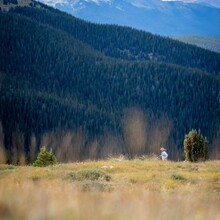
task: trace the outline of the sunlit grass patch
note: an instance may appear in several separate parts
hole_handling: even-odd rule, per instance
[[[159,183],[156,181],[151,181],[153,182],[149,182],[149,183],[145,185],[145,189],[150,192],[157,192],[157,193],[161,191],[162,190],[161,183]]]
[[[200,166],[198,164],[186,162],[184,166],[183,166],[180,168],[187,170],[185,171],[194,172],[199,172],[199,170]]]
[[[0,178],[3,178],[12,172],[13,172],[18,168],[16,166],[10,165],[4,164],[6,165],[1,164],[0,167]]]
[[[18,168],[17,167],[13,165],[4,164],[0,164],[0,171],[5,170],[10,170]]]
[[[138,183],[145,184],[153,180],[156,177],[153,177],[149,174],[142,171],[143,172],[140,172],[130,173],[128,176],[130,182],[134,184],[134,183]]]
[[[211,177],[208,186],[209,184],[209,191],[213,192],[220,195],[220,170],[218,173],[214,173],[212,177]]]
[[[33,180],[33,181],[37,181],[45,179],[50,179],[48,180],[58,178],[59,170],[55,173],[50,167],[37,167],[35,168],[30,169],[28,173],[27,172],[26,177]]]
[[[164,182],[163,187],[165,187],[167,189],[174,189],[178,187],[178,184],[175,180],[169,179]]]

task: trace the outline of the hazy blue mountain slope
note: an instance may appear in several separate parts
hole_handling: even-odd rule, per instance
[[[182,42],[191,44],[196,45],[203,48],[216,52],[220,53],[220,37],[201,36],[196,35],[187,35],[183,36],[177,36],[172,38],[176,39],[182,41]]]

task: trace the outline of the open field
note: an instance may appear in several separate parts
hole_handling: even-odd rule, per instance
[[[0,219],[29,219],[33,220],[42,219],[110,219],[157,219],[178,220],[185,219],[189,220],[193,219],[209,219],[215,220],[220,219],[220,161],[211,161],[203,163],[198,163],[159,161],[155,159],[144,159],[126,160],[122,158],[113,158],[104,161],[63,164],[44,168],[25,166],[0,165]]]

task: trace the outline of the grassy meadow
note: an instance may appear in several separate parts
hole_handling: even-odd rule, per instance
[[[211,161],[200,163],[161,161],[153,158],[148,158],[129,160],[120,157],[101,161],[90,161],[77,163],[61,164],[44,168],[27,166],[0,165],[0,219],[29,219],[33,220],[44,219],[80,219],[99,220],[104,219],[119,220],[130,219],[140,220],[148,219],[187,220],[196,219],[201,220],[206,219],[215,220],[220,219],[220,161]]]

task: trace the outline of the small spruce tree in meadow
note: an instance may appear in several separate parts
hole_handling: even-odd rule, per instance
[[[36,160],[33,164],[33,166],[42,167],[43,167],[56,164],[57,162],[56,158],[52,151],[53,150],[47,151],[45,147],[43,147],[41,148]]]
[[[197,132],[196,130],[192,130],[185,136],[184,143],[184,150],[185,156],[187,161],[193,162],[204,161],[208,159],[208,143],[207,139],[202,136],[200,132]]]

